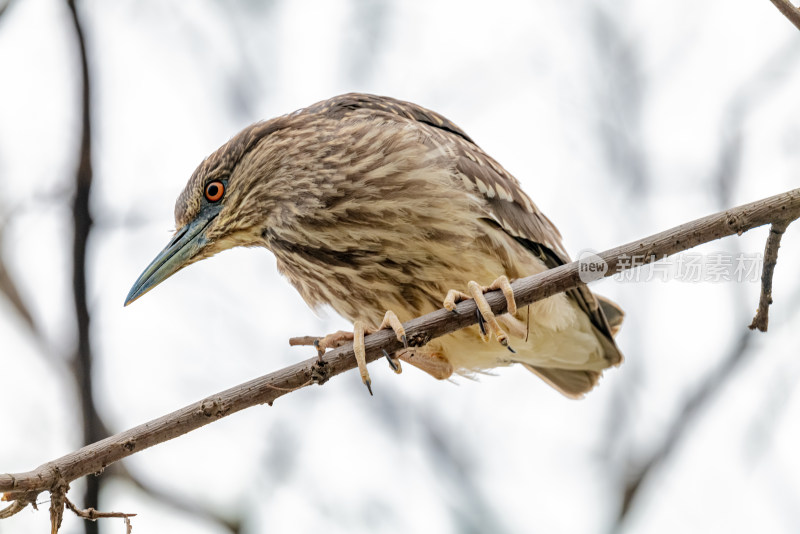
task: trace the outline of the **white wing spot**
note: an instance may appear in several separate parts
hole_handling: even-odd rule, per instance
[[[511,202],[513,201],[513,199],[509,192],[499,184],[495,184],[495,188],[497,192],[498,197],[504,200]]]
[[[487,195],[488,191],[486,184],[483,181],[476,177],[472,177],[479,190],[482,194]]]
[[[536,212],[535,207],[527,196],[523,197],[524,204],[526,208],[529,213],[533,213]]]

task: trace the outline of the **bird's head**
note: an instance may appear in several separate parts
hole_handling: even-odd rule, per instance
[[[270,209],[269,202],[275,195],[269,195],[270,180],[264,178],[278,163],[275,151],[263,146],[269,135],[284,127],[280,118],[249,126],[203,161],[193,174],[176,202],[175,211],[176,231],[172,239],[137,279],[126,298],[126,306],[184,267],[232,247],[262,244],[261,232]]]

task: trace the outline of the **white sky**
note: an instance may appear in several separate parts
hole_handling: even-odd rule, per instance
[[[90,51],[94,96],[94,229],[90,246],[90,299],[99,411],[116,432],[311,355],[286,343],[290,335],[321,334],[349,326],[333,314],[318,319],[276,272],[273,257],[264,250],[234,250],[194,265],[126,309],[121,304],[135,278],[169,239],[175,198],[199,161],[244,126],[349,90],[391,95],[426,105],[456,122],[513,174],[562,231],[568,251],[609,248],[723,208],[711,182],[725,137],[741,132],[740,175],[729,202],[742,203],[797,187],[800,165],[799,36],[769,1],[581,2],[374,2],[366,1],[234,3],[96,1],[80,2]],[[506,532],[605,532],[614,520],[625,462],[647,457],[676,415],[675,410],[734,344],[757,304],[758,284],[659,282],[625,283],[606,279],[596,289],[619,302],[629,314],[618,341],[628,360],[582,402],[567,401],[519,368],[501,369],[493,376],[442,384],[411,368],[396,378],[385,364],[370,366],[376,396],[369,399],[355,372],[240,414],[135,456],[126,465],[142,479],[220,513],[243,513],[248,532],[461,532],[466,524]],[[69,209],[77,146],[78,63],[65,5],[55,0],[15,1],[0,21],[0,217],[4,221],[1,252],[47,340],[47,350],[37,345],[5,299],[0,301],[1,472],[25,471],[81,445],[74,390],[61,360],[73,351]],[[796,532],[800,523],[800,415],[797,305],[800,231],[792,226],[784,239],[776,275],[770,334],[757,336],[749,359],[703,412],[669,461],[644,490],[625,532],[724,531]],[[103,508],[136,513],[134,532],[224,533],[220,528],[159,504],[123,483],[113,483],[103,497]],[[44,532],[48,522],[47,505],[0,522],[0,533]],[[765,228],[741,237],[707,245],[697,251],[762,251]],[[646,163],[635,177],[608,157],[609,146],[629,146]],[[629,181],[643,176],[649,185],[644,197],[632,194]],[[436,456],[430,429],[442,434],[448,453]],[[62,532],[80,532],[80,521],[68,516]],[[121,522],[105,522],[103,532],[123,532]],[[597,38],[598,19],[608,28]]]

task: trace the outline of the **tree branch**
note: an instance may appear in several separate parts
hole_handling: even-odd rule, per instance
[[[292,391],[315,383],[322,384],[330,378],[356,367],[352,344],[348,343],[325,354],[321,359],[313,358],[241,384],[161,417],[87,446],[43,465],[30,472],[15,474],[0,474],[0,491],[5,492],[4,500],[24,500],[31,503],[31,496],[43,491],[51,491],[82,476],[100,472],[109,465],[136,452],[184,434],[246,408],[265,403],[271,405],[278,398]],[[646,238],[599,253],[596,258],[608,268],[598,278],[658,260],[662,258],[729,235],[739,234],[766,224],[787,224],[800,217],[800,188],[698,219]],[[585,262],[573,262],[536,275],[518,280],[512,284],[518,305],[522,307],[583,284],[580,276],[585,276]],[[421,346],[433,339],[477,323],[476,308],[473,299],[459,303],[455,312],[442,309],[404,323],[410,345]],[[366,337],[367,362],[381,358],[383,350],[393,352],[404,347],[391,331],[383,330]],[[506,312],[506,300],[499,290],[485,295],[493,311],[498,314]],[[642,259],[635,262],[631,258]]]
[[[761,280],[761,290],[759,304],[756,314],[752,322],[749,326],[750,330],[757,329],[762,332],[766,332],[768,327],[768,315],[769,307],[772,303],[772,282],[774,271],[777,261],[781,238],[788,225],[788,222],[776,222],[771,225],[769,235],[765,247]]]
[[[800,30],[800,10],[796,7],[788,0],[770,0],[784,16],[790,21]]]
[[[101,518],[123,518],[129,530],[130,528],[130,523],[129,518],[138,515],[133,513],[111,512],[100,512],[93,508],[81,509],[76,506],[67,498],[65,498],[65,504],[67,508],[77,515],[77,516],[90,521],[95,521]]]

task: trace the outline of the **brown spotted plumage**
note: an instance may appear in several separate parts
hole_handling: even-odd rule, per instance
[[[487,286],[503,274],[512,280],[569,262],[558,230],[521,189],[517,180],[482,150],[459,127],[435,112],[392,98],[347,93],[290,114],[248,127],[206,159],[195,171],[175,205],[176,237],[136,283],[128,299],[129,303],[184,266],[234,246],[264,246],[275,254],[279,268],[311,307],[329,305],[347,319],[376,329],[389,309],[403,321],[440,308],[449,289],[465,290],[471,280]],[[516,354],[495,342],[483,343],[477,325],[440,338],[421,349],[410,349],[399,355],[441,379],[453,372],[470,373],[519,362],[564,394],[575,398],[592,389],[603,369],[619,364],[623,359],[612,338],[622,320],[622,311],[582,286],[498,318]],[[203,191],[211,181],[219,181],[226,191],[219,202],[210,202]]]

